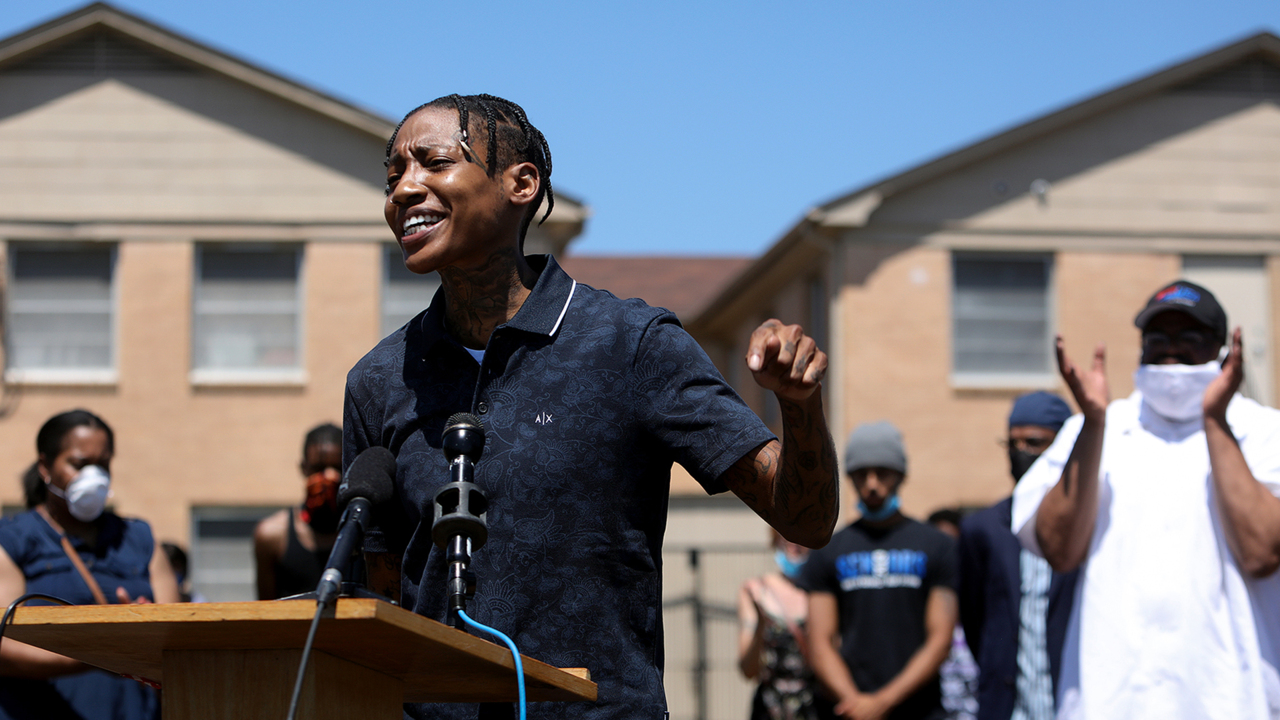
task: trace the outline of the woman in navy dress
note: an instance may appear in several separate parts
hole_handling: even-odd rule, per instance
[[[29,484],[28,511],[0,522],[0,604],[7,605],[29,591],[44,593],[78,604],[96,604],[94,593],[61,544],[65,536],[109,603],[176,602],[180,598],[173,572],[147,524],[141,520],[121,518],[106,509],[114,444],[113,433],[103,420],[86,410],[73,410],[48,419],[37,435],[37,471],[43,484]],[[87,720],[149,720],[160,717],[159,694],[139,682],[93,668],[78,661],[12,640],[0,641],[0,719]]]

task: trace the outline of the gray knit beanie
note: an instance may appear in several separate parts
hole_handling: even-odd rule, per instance
[[[907,462],[901,432],[887,420],[859,425],[850,435],[845,448],[845,472],[850,473],[867,467],[888,468],[906,474]]]

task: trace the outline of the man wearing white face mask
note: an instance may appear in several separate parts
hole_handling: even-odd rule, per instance
[[[1219,360],[1227,340],[1226,314],[1211,293],[1194,283],[1178,280],[1155,293],[1134,321],[1142,333],[1141,365],[1135,375],[1135,393],[1110,402],[1100,345],[1088,370],[1073,365],[1057,338],[1059,370],[1082,411],[1065,424],[1054,443],[1016,487],[1011,525],[1025,547],[1044,555],[1056,571],[1081,570],[1063,655],[1058,702],[1059,718],[1280,718],[1280,465],[1280,413],[1236,394],[1243,379],[1241,333],[1235,329],[1225,359]]]

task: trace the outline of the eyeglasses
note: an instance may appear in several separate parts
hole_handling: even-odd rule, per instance
[[[1173,337],[1161,332],[1150,332],[1142,334],[1142,345],[1144,353],[1158,353],[1168,350],[1171,346],[1176,345],[1193,350],[1207,350],[1216,345],[1216,341],[1206,333],[1198,330],[1191,329],[1181,331]]]
[[[1031,438],[1022,438],[1002,439],[997,441],[1000,446],[1005,449],[1016,449],[1029,452],[1040,453],[1047,449],[1052,443],[1054,438],[1043,438],[1033,437]]]

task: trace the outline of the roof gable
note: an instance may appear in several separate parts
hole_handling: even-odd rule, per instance
[[[1048,219],[1035,217],[1041,197],[1031,190],[1048,180],[1050,202],[1060,209],[1072,179],[1094,181],[1096,173],[1110,173],[1111,187],[1151,196],[1147,212],[1153,228],[1178,224],[1177,211],[1196,210],[1195,203],[1218,202],[1217,215],[1241,233],[1252,232],[1271,220],[1239,212],[1239,206],[1216,197],[1189,197],[1231,172],[1249,182],[1249,171],[1238,172],[1248,162],[1267,163],[1268,153],[1230,146],[1226,158],[1238,164],[1203,162],[1200,188],[1158,170],[1167,156],[1196,154],[1222,156],[1223,148],[1256,138],[1280,136],[1280,37],[1261,33],[1015,127],[815,207],[709,304],[692,325],[700,327],[719,323],[745,302],[745,292],[785,284],[795,271],[815,261],[815,250],[841,232],[889,223],[916,237],[932,228],[984,226],[998,232],[1020,222],[1019,230],[1035,232],[1038,221],[1049,230]],[[1076,207],[1082,232],[1097,231],[1109,218],[1083,202]],[[1241,191],[1256,198],[1280,181],[1268,166],[1255,186]],[[1280,209],[1280,197],[1267,198],[1264,202]],[[1181,226],[1203,232],[1205,227]]]
[[[382,193],[375,174],[381,170],[376,142],[356,143],[352,156],[364,149],[369,172],[363,180],[335,168],[334,157],[317,159],[266,139],[220,117],[203,114],[118,78],[106,78],[70,91],[30,109],[0,118],[0,218],[10,221],[41,222],[353,223],[381,226]],[[234,99],[231,89],[200,85],[215,98]],[[12,78],[0,78],[0,93],[20,85]],[[278,116],[268,114],[257,121],[269,127]],[[66,187],[75,187],[74,197],[68,197]]]
[[[102,76],[140,74],[190,74],[196,71],[193,67],[177,62],[170,57],[160,54],[127,36],[100,26],[94,26],[84,31],[61,39],[44,48],[44,52],[35,52],[21,56],[3,67],[3,71],[9,73],[61,75],[65,74]]]
[[[57,171],[109,178],[98,197],[81,205],[105,210],[115,220],[126,214],[134,220],[223,217],[227,219],[294,222],[366,222],[380,227],[384,146],[395,122],[191,40],[104,3],[95,3],[0,41],[0,164],[4,186],[24,188],[24,198],[47,186],[48,174]],[[581,232],[589,212],[581,201],[557,191],[557,204],[546,224],[530,231],[534,246],[557,250]],[[0,201],[0,215],[12,219],[62,221],[15,196]],[[288,201],[267,189],[299,174],[311,176]],[[125,166],[111,165],[112,159],[82,151],[87,145],[110,146]],[[205,192],[194,196],[185,174],[201,176]],[[120,124],[120,112],[135,114],[134,125]],[[92,114],[101,110],[111,115],[103,125]],[[118,202],[128,188],[135,193],[127,203]],[[164,172],[171,173],[172,183],[155,176]]]
[[[885,198],[1022,144],[1034,141],[1097,116],[1160,93],[1205,91],[1217,93],[1247,94],[1257,96],[1275,92],[1270,80],[1275,77],[1280,63],[1280,38],[1264,32],[1179,64],[997,134],[961,149],[829,201],[811,211],[807,220],[832,227],[856,227],[865,222],[869,213],[862,206],[852,213],[847,212],[851,205],[865,205],[865,196],[874,195]]]
[[[1257,53],[1247,56],[1216,71],[1183,82],[1172,87],[1172,92],[1185,92],[1202,94],[1213,93],[1220,94],[1280,97],[1280,67],[1276,66],[1280,60],[1260,49]]]
[[[1280,183],[1280,167],[1273,160],[1280,152],[1280,113],[1274,100],[1250,94],[1168,92],[1142,98],[1033,141],[1022,143],[884,198],[863,228],[866,232],[929,233],[940,231],[1012,233],[1017,238],[1033,233],[1109,235],[1160,234],[1175,236],[1196,232],[1220,235],[1270,231],[1280,219],[1280,204],[1270,189]]]
[[[100,2],[96,2],[83,8],[11,37],[0,42],[0,72],[48,67],[57,60],[68,61],[74,58],[115,61],[112,71],[137,71],[147,66],[168,71],[182,66],[227,77],[334,119],[371,135],[385,139],[395,125],[390,121],[350,104],[242,61]],[[100,65],[95,67],[99,77],[107,67]]]

